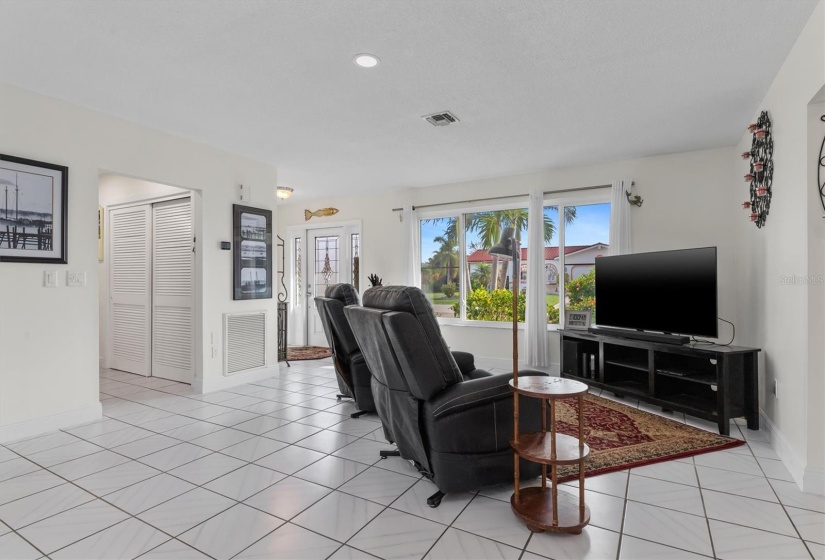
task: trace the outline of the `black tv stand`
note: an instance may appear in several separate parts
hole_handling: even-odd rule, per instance
[[[640,330],[632,331],[632,330],[597,327],[590,327],[587,331],[593,334],[618,337],[639,340],[669,344],[684,345],[690,343],[690,338],[686,336],[676,335],[669,333],[653,333]]]
[[[686,345],[667,344],[571,329],[560,330],[561,348],[561,375],[613,393],[617,396],[637,399],[660,407],[664,410],[674,411],[716,422],[720,433],[729,436],[730,418],[746,417],[748,429],[759,429],[757,358],[759,349],[694,343]]]

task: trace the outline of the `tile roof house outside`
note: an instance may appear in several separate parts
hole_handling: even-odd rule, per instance
[[[601,242],[590,245],[574,245],[566,246],[564,251],[565,257],[565,271],[567,279],[573,279],[588,273],[595,265],[596,258],[606,255],[609,250],[609,245]],[[558,293],[559,246],[546,246],[544,250],[546,294]],[[485,249],[479,249],[467,256],[468,267],[471,274],[480,263],[492,263],[492,257]],[[522,290],[526,289],[526,275],[528,248],[521,248],[521,263],[520,286]]]

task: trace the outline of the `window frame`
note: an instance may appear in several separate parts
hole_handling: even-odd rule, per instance
[[[562,193],[558,196],[553,196],[552,192],[544,194],[543,208],[550,206],[558,206],[557,227],[559,254],[559,265],[558,269],[559,281],[559,322],[555,324],[547,324],[547,331],[556,331],[564,328],[564,324],[566,312],[565,301],[565,277],[567,268],[565,250],[565,233],[566,225],[563,219],[565,208],[599,204],[612,204],[610,186],[605,188],[581,193],[575,196],[571,193]],[[610,246],[611,242],[608,235],[607,245]],[[609,218],[612,219],[612,206]]]
[[[466,223],[465,215],[473,213],[528,208],[528,223],[533,218],[529,214],[529,203],[520,201],[494,204],[481,201],[475,204],[467,204],[444,209],[417,212],[419,245],[421,241],[421,223],[427,220],[443,218],[455,218],[457,222],[457,238],[459,258],[459,294],[460,318],[437,317],[438,324],[450,326],[512,329],[512,323],[507,322],[472,320],[466,319],[467,273]],[[610,186],[605,188],[578,192],[565,192],[554,196],[553,192],[545,192],[542,209],[552,205],[558,207],[558,214],[556,218],[559,253],[559,265],[557,269],[559,284],[559,323],[547,325],[547,331],[555,331],[564,328],[565,312],[565,289],[564,282],[566,267],[564,250],[566,225],[562,219],[565,207],[601,204],[612,204]],[[418,254],[416,266],[420,269],[422,265],[423,254]],[[518,330],[525,330],[526,324],[519,321]],[[527,291],[531,289],[528,276]],[[605,242],[610,246],[610,238]]]
[[[527,209],[529,214],[529,201],[522,202],[518,201],[495,204],[481,201],[476,204],[468,204],[442,210],[424,211],[417,211],[419,243],[421,247],[421,222],[432,219],[445,218],[457,218],[457,241],[459,249],[459,295],[460,317],[455,318],[437,317],[439,324],[455,326],[473,326],[489,328],[512,328],[512,324],[508,322],[473,320],[466,319],[466,288],[469,281],[467,277],[466,226],[465,214],[517,209]],[[519,328],[523,330],[525,323],[518,322]],[[420,268],[423,263],[419,261],[416,265]],[[422,260],[425,255],[421,254],[418,260]]]

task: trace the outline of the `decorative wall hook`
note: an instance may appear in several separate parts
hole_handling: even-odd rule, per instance
[[[817,182],[818,192],[823,210],[825,212],[825,136],[823,139],[819,154],[817,173]],[[825,115],[821,116],[821,121],[825,123]]]
[[[643,203],[643,199],[640,195],[632,196],[632,190],[635,185],[635,182],[631,182],[631,191],[625,191],[629,204],[639,207],[641,207]]]

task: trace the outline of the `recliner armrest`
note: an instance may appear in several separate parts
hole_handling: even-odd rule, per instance
[[[450,351],[457,364],[462,375],[466,377],[471,372],[475,370],[474,355],[468,352],[456,351]]]
[[[490,377],[496,374],[494,374],[485,370],[479,369],[475,369],[467,373],[463,373],[464,381],[482,378]]]
[[[512,374],[501,374],[473,379],[452,385],[434,397],[427,403],[427,407],[432,411],[433,419],[437,420],[446,416],[485,405],[499,400],[512,399],[512,392],[508,383],[512,378]],[[528,370],[519,370],[519,376],[547,376],[543,372]]]

